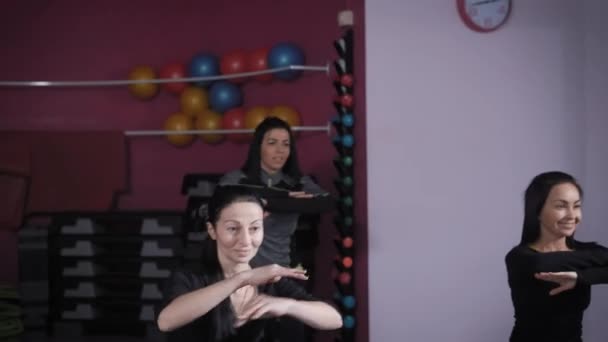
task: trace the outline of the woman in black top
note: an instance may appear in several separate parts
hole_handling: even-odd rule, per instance
[[[525,212],[521,242],[506,255],[508,278],[515,314],[515,322],[510,338],[511,342],[535,341],[568,342],[582,342],[582,324],[583,314],[590,302],[591,285],[608,282],[608,249],[595,243],[581,242],[574,239],[575,230],[581,219],[582,188],[572,176],[562,172],[555,171],[540,174],[533,179],[525,192]]]
[[[275,264],[253,269],[248,265],[263,241],[263,223],[264,215],[262,202],[256,195],[244,188],[233,187],[227,188],[218,187],[209,202],[207,230],[211,238],[207,242],[200,271],[179,270],[173,273],[164,294],[164,302],[157,318],[157,325],[162,332],[171,332],[170,339],[177,341],[272,341],[272,319],[285,316],[296,319],[316,329],[338,329],[342,323],[339,313],[328,304],[315,300],[289,278],[303,280],[307,279],[305,271],[283,267]]]

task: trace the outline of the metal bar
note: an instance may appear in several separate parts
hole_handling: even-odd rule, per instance
[[[204,77],[171,78],[138,80],[105,80],[83,81],[0,81],[0,87],[84,87],[107,86],[121,86],[126,85],[152,83],[156,84],[165,83],[190,82],[212,81],[255,76],[290,70],[315,71],[324,71],[329,76],[329,63],[324,66],[316,66],[294,65],[278,68],[269,69],[265,70],[214,76]]]

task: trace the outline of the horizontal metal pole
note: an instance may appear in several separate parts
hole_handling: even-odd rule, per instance
[[[84,87],[107,86],[119,86],[137,84],[145,84],[150,83],[155,84],[185,82],[194,82],[224,80],[236,78],[251,77],[266,74],[270,74],[283,71],[295,70],[308,71],[325,71],[329,76],[329,63],[324,66],[316,66],[294,65],[278,68],[269,69],[265,70],[214,76],[202,77],[168,78],[140,80],[105,80],[83,81],[0,81],[0,87]]]
[[[176,135],[192,135],[215,134],[234,134],[253,133],[255,129],[215,129],[211,130],[185,130],[181,131],[165,130],[131,130],[123,132],[127,136],[153,136]],[[322,131],[330,134],[330,122],[325,126],[295,126],[291,128],[294,131]]]

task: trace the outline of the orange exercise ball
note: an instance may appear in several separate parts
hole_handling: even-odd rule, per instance
[[[222,116],[218,113],[211,110],[207,110],[200,114],[197,114],[195,118],[195,128],[198,130],[213,130],[222,129]],[[216,144],[222,141],[224,137],[222,134],[201,134],[200,137],[203,141],[209,144]]]
[[[177,112],[169,116],[165,122],[164,128],[166,130],[178,132],[181,131],[192,130],[194,125],[192,117],[179,112]],[[190,144],[194,139],[193,135],[189,134],[170,134],[166,136],[170,143],[175,146],[182,147]]]
[[[247,110],[245,117],[245,127],[248,129],[255,129],[265,118],[269,116],[270,111],[270,107],[260,106],[255,106]]]
[[[128,88],[131,94],[135,97],[142,100],[147,100],[153,98],[158,92],[158,84],[152,83],[137,83],[135,84],[129,84]],[[131,70],[128,76],[128,80],[152,80],[156,78],[156,73],[152,67],[143,65],[135,67]]]
[[[301,122],[300,119],[300,114],[293,108],[289,106],[282,105],[272,107],[270,112],[270,116],[274,116],[279,118],[285,121],[292,127],[299,126]]]
[[[187,115],[193,116],[197,114],[201,114],[208,109],[208,95],[206,90],[195,86],[190,86],[183,90],[180,96],[181,112]]]

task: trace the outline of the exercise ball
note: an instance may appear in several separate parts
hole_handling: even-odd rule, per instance
[[[217,130],[222,129],[222,117],[219,113],[209,110],[207,110],[202,113],[195,115],[195,128],[198,130]],[[200,139],[209,144],[216,144],[222,141],[224,137],[222,134],[200,134]]]
[[[230,110],[224,113],[222,117],[222,129],[246,129],[245,124],[245,118],[246,112],[242,107],[238,107]],[[252,134],[240,133],[229,133],[226,137],[227,140],[237,143],[247,142]]]
[[[169,79],[186,78],[186,67],[181,63],[171,63],[162,67],[159,72],[159,77],[163,79]],[[175,94],[179,94],[187,87],[187,83],[183,82],[176,82],[174,83],[164,83],[163,87],[167,92]]]
[[[270,108],[263,106],[255,106],[247,110],[245,117],[245,127],[249,129],[255,129],[268,115],[270,111]]]
[[[235,50],[225,54],[221,57],[220,64],[220,70],[222,75],[228,75],[240,73],[243,73],[247,71],[247,54],[243,51],[239,50]],[[234,83],[241,83],[245,81],[245,78],[241,77],[237,78],[231,78],[227,80]]]
[[[248,62],[247,69],[252,72],[259,71],[268,70],[268,56],[269,48],[259,48],[250,52],[248,56]],[[271,73],[267,73],[254,76],[254,79],[261,82],[266,82],[271,81],[273,77]]]
[[[189,73],[191,77],[211,77],[219,75],[219,62],[216,56],[206,53],[199,53],[192,58],[189,65]],[[195,83],[200,86],[206,86],[212,83],[211,81],[199,81]]]
[[[303,51],[295,44],[288,42],[284,42],[275,45],[270,50],[268,54],[268,65],[271,69],[286,67],[293,65],[301,65],[305,64],[305,56]],[[279,79],[286,80],[294,80],[301,74],[301,70],[286,70],[274,73],[274,76]]]
[[[142,100],[147,100],[153,98],[158,92],[158,84],[152,83],[137,83],[135,84],[129,84],[128,88],[131,94],[135,97]],[[128,80],[152,80],[156,78],[156,74],[153,68],[149,66],[142,65],[136,67],[131,70],[128,76]]]
[[[194,115],[202,113],[208,109],[208,95],[206,90],[199,87],[189,86],[181,93],[180,98],[181,109],[182,113],[189,115]]]
[[[218,112],[223,113],[233,108],[239,107],[242,103],[242,96],[241,89],[237,86],[229,82],[225,81],[218,81],[213,84],[210,88],[209,93],[209,101],[211,109]]]
[[[289,106],[283,105],[278,105],[280,106],[275,106],[271,108],[269,115],[277,117],[288,123],[292,127],[299,126],[301,122],[300,118],[300,114],[293,108]]]
[[[177,112],[169,116],[166,120],[164,126],[165,130],[178,132],[182,131],[193,130],[193,122],[192,117],[182,113]],[[185,146],[189,144],[193,141],[193,135],[189,134],[167,134],[167,139],[172,145],[176,146],[181,147]]]

